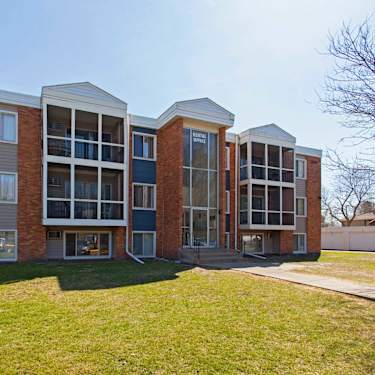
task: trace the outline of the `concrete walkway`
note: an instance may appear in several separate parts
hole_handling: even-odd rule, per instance
[[[256,263],[238,266],[237,264],[216,265],[217,268],[222,268],[249,273],[260,276],[269,277],[277,279],[320,288],[364,298],[375,301],[375,286],[367,285],[332,277],[313,275],[298,273],[292,271],[294,265],[286,263],[282,264],[266,263]]]

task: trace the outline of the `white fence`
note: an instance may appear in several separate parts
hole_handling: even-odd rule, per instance
[[[354,250],[375,251],[375,226],[365,226],[361,227],[357,226],[358,227],[326,227],[322,228],[321,237],[322,245],[322,249],[347,250]]]

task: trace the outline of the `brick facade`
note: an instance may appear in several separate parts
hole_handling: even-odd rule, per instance
[[[226,129],[222,127],[219,130],[218,138],[219,156],[219,189],[218,193],[219,197],[219,221],[218,225],[219,235],[219,246],[224,248],[225,240],[226,218],[226,183],[225,160],[225,153],[226,139],[225,141],[226,133]]]
[[[19,106],[15,108],[18,113],[18,196],[17,219],[18,241],[18,261],[39,260],[46,259],[46,230],[42,223],[42,129],[41,110],[27,107]]]
[[[235,216],[235,206],[236,202],[235,191],[236,180],[235,165],[235,143],[229,143],[230,157],[230,245],[231,249],[235,249],[235,223],[236,225]],[[237,178],[238,180],[238,175]]]
[[[293,252],[293,231],[292,231],[282,230],[284,231],[280,231],[280,255],[285,255],[294,253]]]
[[[157,224],[157,256],[161,257],[178,258],[182,243],[182,215],[183,191],[183,119],[179,118],[172,123],[166,125],[157,131],[157,148],[158,152],[157,159],[157,214],[156,218]]]
[[[112,252],[112,257],[115,259],[124,259],[128,257],[125,251],[126,233],[126,228],[124,227],[115,227],[113,231],[113,242],[114,248]]]
[[[307,178],[306,185],[307,207],[307,220],[306,224],[307,230],[307,249],[308,253],[319,253],[321,248],[321,160],[317,157],[306,156],[307,164]]]

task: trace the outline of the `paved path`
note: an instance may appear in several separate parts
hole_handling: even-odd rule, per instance
[[[331,277],[298,273],[291,270],[294,265],[286,263],[279,265],[270,263],[254,264],[250,264],[239,266],[235,264],[230,264],[216,265],[217,267],[250,273],[255,275],[268,277],[310,286],[316,287],[369,299],[375,301],[375,286],[367,285],[341,279]]]

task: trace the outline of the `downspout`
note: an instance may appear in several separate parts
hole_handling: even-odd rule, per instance
[[[238,250],[237,237],[238,217],[238,196],[237,192],[238,186],[238,135],[235,135],[235,229],[235,250]]]

